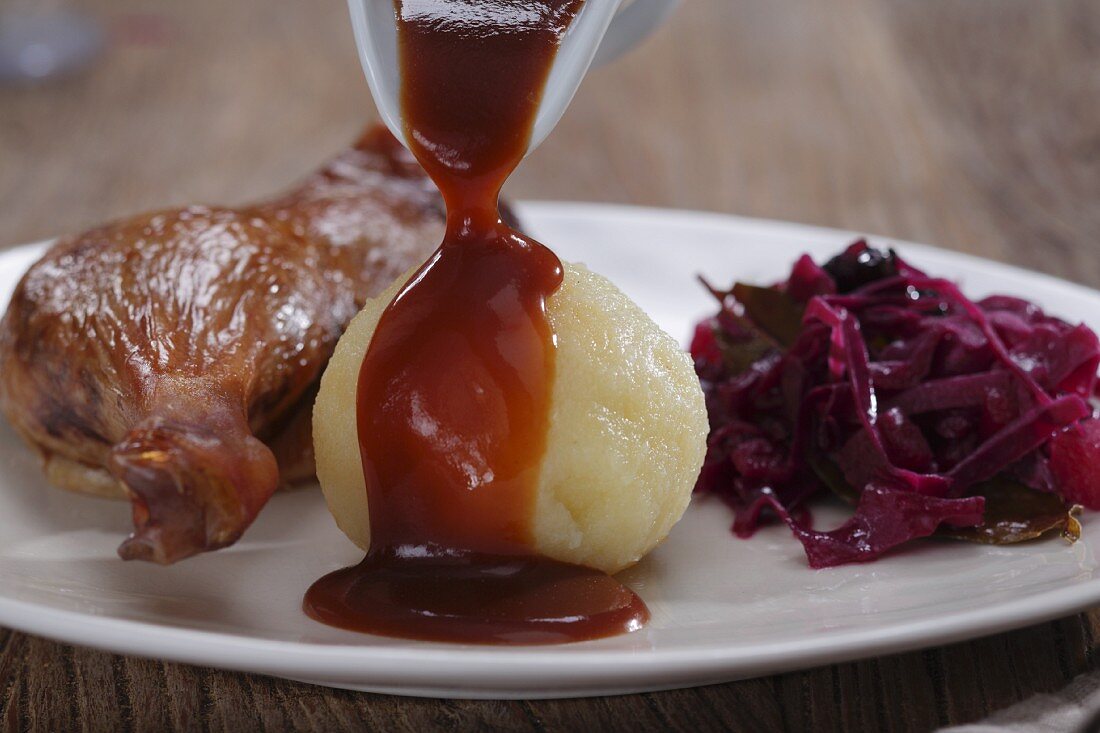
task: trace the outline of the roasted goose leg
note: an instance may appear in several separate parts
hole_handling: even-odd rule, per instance
[[[312,475],[308,420],[315,386],[342,330],[364,300],[431,252],[441,238],[444,211],[435,191],[414,161],[389,133],[379,127],[282,198],[242,209],[194,207],[158,212],[116,222],[58,242],[21,280],[0,326],[0,406],[13,425],[42,456],[49,480],[70,489],[127,496],[131,501],[135,532],[118,548],[121,557],[167,563],[233,543],[283,480]]]

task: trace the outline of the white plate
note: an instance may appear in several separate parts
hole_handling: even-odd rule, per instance
[[[313,622],[300,612],[302,594],[314,578],[360,559],[356,550],[336,529],[317,491],[305,489],[277,495],[237,546],[167,568],[119,561],[114,549],[128,528],[128,508],[123,504],[71,495],[46,486],[34,458],[5,424],[0,433],[0,624],[69,642],[120,652],[282,676],[338,687],[423,696],[511,698],[615,694],[718,682],[956,641],[1058,617],[1100,603],[1100,576],[1093,549],[1100,543],[1100,522],[1086,515],[1083,540],[1071,546],[1058,539],[1004,548],[955,543],[918,543],[872,564],[815,571],[808,569],[800,546],[781,525],[769,527],[747,542],[729,534],[729,509],[713,501],[696,501],[664,545],[624,577],[647,601],[654,617],[649,627],[633,635],[557,647],[495,648],[402,641],[343,632]],[[707,214],[576,204],[528,203],[519,209],[532,232],[567,259],[582,260],[614,280],[672,334],[686,339],[693,321],[714,308],[694,278],[701,271],[716,283],[777,280],[803,250],[824,257],[851,240],[850,233]],[[997,291],[1026,295],[1067,319],[1095,318],[1100,311],[1100,294],[1065,282],[945,251],[876,239],[877,244],[894,244],[918,265],[960,280],[972,296]],[[33,244],[0,255],[0,303],[44,246]],[[841,517],[824,511],[820,527]]]

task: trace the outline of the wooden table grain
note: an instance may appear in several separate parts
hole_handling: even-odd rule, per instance
[[[660,205],[808,222],[934,243],[1100,286],[1100,2],[1084,0],[687,0],[669,25],[628,58],[591,74],[561,125],[510,184],[511,196]],[[170,3],[148,0],[87,0],[74,4],[103,20],[110,46],[97,65],[79,76],[34,87],[0,87],[0,246],[36,240],[151,207],[195,201],[237,203],[278,190],[346,143],[375,114],[356,58],[343,0],[198,0]],[[423,700],[336,691],[282,680],[108,654],[0,630],[0,724],[6,730],[300,730],[482,728],[517,730],[832,730],[919,731],[979,718],[1035,693],[1054,690],[1097,664],[1095,652],[1100,613],[1091,612],[1005,634],[936,649],[692,690],[574,701],[490,702]]]

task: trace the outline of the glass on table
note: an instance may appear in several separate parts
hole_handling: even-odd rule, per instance
[[[76,11],[63,2],[22,2],[18,0],[0,0],[0,83],[34,83],[77,72],[87,67],[98,57],[104,46],[104,34],[101,24],[88,14]]]

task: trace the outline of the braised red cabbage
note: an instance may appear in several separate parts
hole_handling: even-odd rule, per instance
[[[705,394],[711,426],[707,456],[696,490],[717,495],[735,509],[734,532],[744,538],[771,514],[784,520],[804,547],[810,566],[821,567],[871,560],[910,540],[935,534],[981,542],[1015,542],[1059,529],[1069,537],[1076,533],[1075,505],[1100,509],[1100,424],[1088,403],[1097,388],[1100,342],[1090,329],[1054,318],[1026,300],[999,295],[972,302],[950,281],[929,276],[891,252],[878,251],[860,240],[822,266],[804,254],[794,265],[787,280],[767,288],[738,283],[728,291],[710,290],[721,304],[718,313],[697,325],[690,350]],[[830,531],[813,530],[807,503],[829,490],[855,505],[845,525]]]

